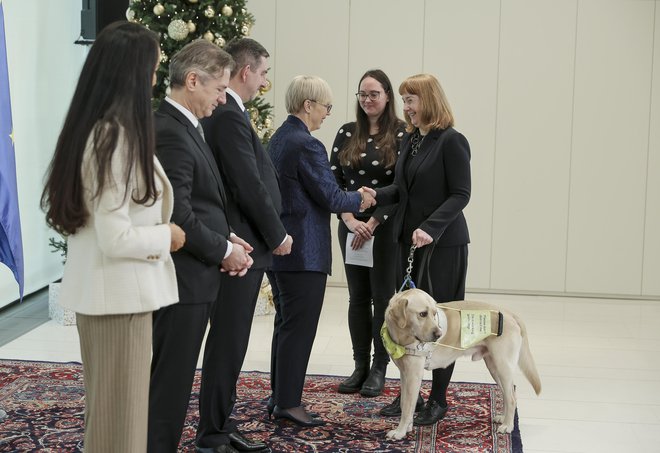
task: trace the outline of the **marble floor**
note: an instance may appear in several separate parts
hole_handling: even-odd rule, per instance
[[[526,322],[530,336],[530,343],[542,380],[543,392],[537,397],[519,372],[517,377],[520,426],[525,453],[576,452],[603,453],[645,453],[660,452],[660,319],[660,301],[479,294],[469,294],[468,298],[488,301],[517,312]],[[347,375],[352,371],[351,347],[347,324],[347,292],[345,288],[331,287],[327,290],[325,303],[309,367],[309,373]],[[81,361],[76,328],[49,321],[0,347],[0,358],[53,361]],[[272,324],[272,314],[254,318],[249,350],[244,366],[245,370],[268,370]],[[472,362],[467,359],[460,359],[453,377],[455,381],[492,382],[483,362]],[[395,366],[388,367],[388,377],[399,377]]]

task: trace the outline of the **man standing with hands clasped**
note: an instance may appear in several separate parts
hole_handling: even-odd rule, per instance
[[[179,291],[179,302],[160,309],[153,315],[153,352],[149,400],[148,453],[176,453],[181,436],[191,392],[196,365],[211,310],[217,299],[221,283],[221,275],[234,275],[234,279],[246,274],[253,261],[248,254],[253,249],[247,242],[232,233],[228,219],[228,206],[222,179],[199,124],[199,118],[210,116],[217,106],[225,103],[230,72],[234,65],[232,57],[217,46],[204,40],[197,40],[186,45],[172,58],[169,69],[171,93],[164,99],[155,115],[157,154],[173,187],[174,205],[172,218],[186,233],[186,242],[183,248],[172,254],[175,266]]]
[[[280,219],[281,201],[276,171],[251,124],[244,103],[254,98],[260,88],[266,86],[269,54],[261,44],[249,38],[241,38],[228,44],[225,49],[237,63],[231,73],[226,104],[219,106],[210,117],[202,121],[205,135],[211,148],[224,182],[229,206],[229,220],[235,232],[253,246],[252,256],[254,263],[243,278],[238,279],[223,275],[220,293],[211,313],[211,326],[205,348],[200,400],[200,419],[196,442],[198,451],[219,452],[250,451],[255,452],[270,452],[265,443],[247,439],[237,430],[236,421],[230,418],[236,399],[236,384],[246,353],[255,306],[265,271],[272,263],[272,254],[285,255],[291,252],[292,241]]]

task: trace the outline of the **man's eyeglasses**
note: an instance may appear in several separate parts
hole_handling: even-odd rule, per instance
[[[330,114],[331,111],[333,106],[332,104],[324,104],[319,102],[315,100],[311,100],[310,98],[310,101],[318,104],[326,108],[327,112],[327,114]]]
[[[371,101],[375,101],[379,99],[381,92],[379,91],[372,91],[368,93],[364,92],[361,92],[355,93],[356,98],[360,101],[365,101],[368,97]]]

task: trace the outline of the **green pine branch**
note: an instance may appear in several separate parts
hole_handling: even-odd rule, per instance
[[[174,54],[186,44],[196,39],[206,39],[222,47],[231,40],[249,35],[251,29],[255,21],[254,16],[247,11],[245,0],[216,1],[212,0],[132,0],[127,11],[127,19],[142,24],[159,34],[161,46],[161,61],[157,72],[158,80],[154,90],[154,109],[158,106],[166,94],[168,86],[169,61]],[[253,125],[263,142],[266,143],[272,134],[272,106],[259,97],[248,104],[251,112]],[[256,108],[256,114],[252,113]]]

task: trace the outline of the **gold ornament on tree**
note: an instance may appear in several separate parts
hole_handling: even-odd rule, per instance
[[[229,17],[230,16],[233,14],[233,10],[230,6],[226,5],[224,5],[221,10],[222,15]]]
[[[162,15],[165,11],[165,7],[162,4],[158,3],[153,7],[153,12],[158,16]]]
[[[211,6],[209,6],[205,9],[204,14],[207,18],[213,18],[215,15],[215,11],[213,7]]]
[[[203,36],[204,39],[210,42],[213,42],[215,38],[214,34],[211,31],[207,31]]]
[[[266,83],[264,87],[259,88],[259,92],[261,96],[262,95],[271,90],[272,86],[272,82],[268,79],[266,79]]]
[[[221,36],[218,36],[216,40],[215,41],[216,45],[217,45],[220,47],[224,47],[226,43],[225,39]]]
[[[250,29],[248,25],[243,25],[241,28],[241,32],[244,36],[248,36],[250,33]]]
[[[135,22],[135,11],[134,11],[129,7],[126,12],[126,19],[131,22]]]
[[[198,0],[188,0],[188,2],[194,4],[198,3]]]
[[[167,29],[169,37],[177,41],[185,40],[189,33],[188,25],[184,21],[179,19],[175,19],[169,24]]]
[[[196,25],[192,21],[188,21],[187,24],[188,31],[191,33],[194,33],[196,30]]]

